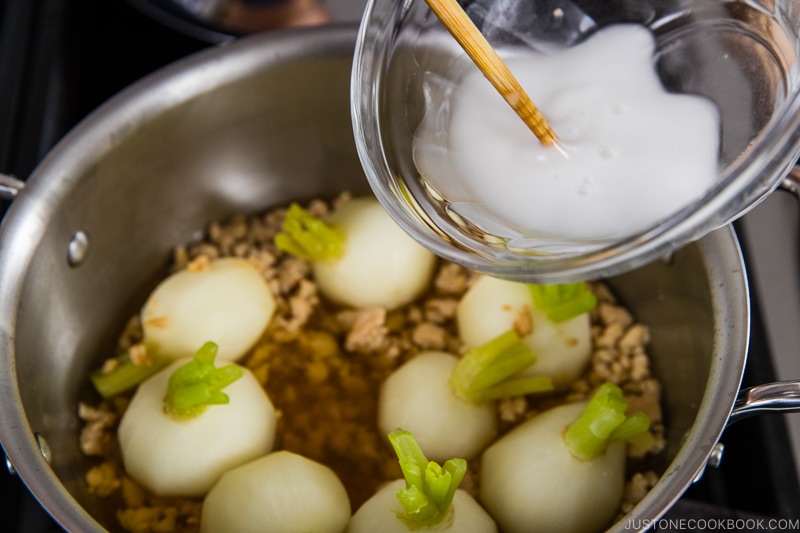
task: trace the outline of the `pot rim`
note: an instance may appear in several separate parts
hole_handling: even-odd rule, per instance
[[[750,336],[750,297],[746,269],[740,245],[732,226],[727,225],[707,235],[697,242],[707,258],[713,249],[715,262],[705,262],[708,280],[718,282],[709,286],[713,308],[716,313],[713,356],[703,398],[692,426],[682,437],[680,449],[656,484],[638,504],[608,531],[619,533],[634,530],[646,530],[656,521],[662,518],[690,486],[694,482],[700,478],[716,445],[729,422],[730,416],[739,393],[747,359]],[[741,305],[729,305],[730,301],[741,302]],[[669,435],[670,439],[680,438],[680,435]]]

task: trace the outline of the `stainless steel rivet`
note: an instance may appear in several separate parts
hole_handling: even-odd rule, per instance
[[[89,239],[87,234],[82,231],[77,231],[72,237],[69,243],[68,248],[67,260],[69,265],[74,267],[80,265],[85,259],[88,254],[89,248]]]
[[[5,459],[6,467],[9,474],[13,476],[16,475],[16,470],[12,462],[8,456],[6,454]]]
[[[11,200],[17,197],[20,192],[24,189],[25,183],[14,176],[10,174],[0,173],[0,199],[6,199]]]
[[[704,475],[706,467],[710,466],[717,469],[721,463],[725,447],[723,443],[717,442],[711,451],[706,462],[692,481],[692,483],[697,483]]]
[[[720,466],[724,452],[725,447],[723,443],[719,442],[714,446],[711,452],[708,459],[707,464],[713,468],[717,468]]]
[[[40,449],[42,455],[48,464],[50,464],[52,456],[51,449],[45,438],[39,433],[35,433],[35,436]]]

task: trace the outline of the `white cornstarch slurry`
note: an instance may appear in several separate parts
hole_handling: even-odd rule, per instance
[[[600,30],[586,41],[573,47],[535,51],[511,49],[499,52],[560,138],[560,149],[541,145],[477,69],[469,65],[451,89],[429,99],[426,114],[415,135],[414,158],[422,177],[445,198],[453,210],[467,217],[480,205],[481,219],[473,222],[514,227],[525,233],[579,240],[614,239],[643,230],[696,200],[715,183],[718,175],[719,119],[714,103],[702,97],[666,92],[656,72],[654,56],[655,44],[652,34],[643,26],[619,25]]]

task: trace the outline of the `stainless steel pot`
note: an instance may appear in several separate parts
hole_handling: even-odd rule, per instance
[[[113,527],[113,516],[86,488],[82,478],[89,462],[78,451],[76,403],[86,393],[88,372],[111,350],[126,318],[135,312],[166,269],[172,246],[191,239],[210,221],[237,212],[252,212],[295,199],[332,195],[344,188],[368,192],[353,143],[348,94],[356,27],[330,26],[255,36],[188,58],[132,86],[85,120],[47,156],[18,195],[0,228],[0,438],[8,461],[47,510],[69,531],[95,531]],[[726,227],[656,263],[610,280],[615,291],[652,330],[653,369],[664,382],[668,441],[659,483],[628,517],[611,529],[619,531],[661,516],[701,472],[728,422],[759,410],[799,409],[800,382],[739,392],[748,341],[748,295],[744,268],[734,233]],[[8,197],[19,191],[21,184],[7,176],[0,189]]]

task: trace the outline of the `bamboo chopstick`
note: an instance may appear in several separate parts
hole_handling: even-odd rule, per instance
[[[456,0],[425,0],[430,8],[480,70],[536,136],[543,145],[553,144],[558,138],[546,120],[492,46],[488,42]]]

